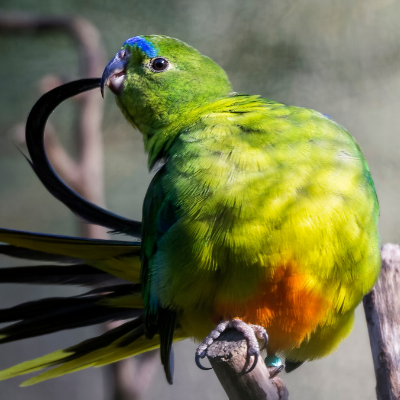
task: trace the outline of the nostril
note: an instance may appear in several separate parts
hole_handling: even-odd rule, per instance
[[[127,53],[128,52],[124,49],[119,52],[119,57],[120,59],[124,59],[126,57]]]

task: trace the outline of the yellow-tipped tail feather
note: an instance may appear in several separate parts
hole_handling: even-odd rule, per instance
[[[93,339],[85,341],[71,348],[54,352],[42,357],[16,365],[0,372],[0,380],[3,380],[22,375],[34,372],[58,365],[58,366],[26,381],[21,384],[21,386],[28,386],[53,378],[84,369],[90,367],[99,367],[158,348],[160,343],[158,334],[151,339],[146,339],[143,334],[133,342],[127,345],[122,344],[131,333],[124,335],[107,346],[87,353],[80,356],[72,349],[76,348],[81,351],[87,346],[90,346]],[[187,338],[181,328],[176,328],[174,335],[174,343]]]
[[[72,237],[43,234],[5,229],[0,229],[0,242],[27,249],[79,259],[96,268],[122,279],[133,282],[139,282],[140,276],[140,256],[141,246],[136,242],[128,242],[109,240],[87,239]]]

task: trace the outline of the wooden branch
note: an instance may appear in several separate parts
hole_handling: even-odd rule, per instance
[[[254,359],[247,357],[247,343],[242,333],[235,330],[227,330],[208,348],[207,353],[208,358],[219,380],[230,400],[287,400],[289,392],[280,377],[276,376],[270,379],[270,374],[275,371],[275,368],[267,368],[261,355],[254,370],[249,373],[243,372],[250,368]]]
[[[371,292],[363,298],[364,307],[369,333],[377,383],[376,390],[378,400],[393,400],[400,399],[400,246],[392,244],[385,244],[382,249],[382,270],[379,278],[375,286]]]

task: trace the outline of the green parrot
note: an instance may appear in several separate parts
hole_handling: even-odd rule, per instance
[[[97,282],[101,287],[81,297],[40,300],[0,311],[0,322],[21,321],[0,330],[0,343],[114,319],[128,319],[124,324],[100,336],[0,372],[0,379],[54,367],[23,384],[28,385],[92,366],[100,366],[159,347],[167,379],[173,383],[172,343],[189,337],[201,342],[194,357],[199,366],[213,340],[229,326],[243,332],[248,342],[248,357],[254,356],[253,368],[258,360],[260,339],[267,350],[268,359],[285,358],[286,370],[291,371],[304,362],[324,357],[333,351],[352,329],[355,308],[374,284],[380,271],[380,247],[377,226],[379,210],[374,185],[366,162],[354,137],[327,116],[313,110],[286,105],[259,97],[234,92],[225,72],[209,58],[179,40],[163,36],[138,36],[128,39],[107,66],[101,80],[87,81],[80,90],[100,86],[102,94],[106,85],[115,95],[116,102],[125,117],[143,136],[149,169],[159,168],[147,191],[143,206],[143,223],[129,221],[91,205],[57,181],[43,159],[44,149],[31,153],[33,168],[50,192],[84,219],[133,236],[133,242],[87,240],[6,230],[0,230],[1,252],[12,256],[56,262],[53,266],[9,268],[0,271],[0,282],[78,284],[87,285]],[[54,102],[61,102],[60,97],[50,93]]]

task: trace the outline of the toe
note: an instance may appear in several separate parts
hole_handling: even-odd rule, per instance
[[[198,354],[196,354],[195,357],[195,362],[199,369],[204,370],[210,370],[213,368],[209,367],[204,367],[201,363],[201,359],[202,359],[206,356],[203,356],[203,357]]]
[[[253,371],[256,366],[258,362],[259,357],[259,353],[257,351],[254,355],[254,361],[252,365],[249,369],[250,370],[248,370],[244,373],[247,374]],[[250,355],[249,352],[248,355]]]

